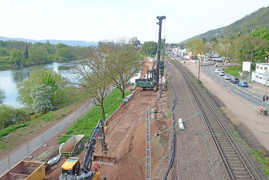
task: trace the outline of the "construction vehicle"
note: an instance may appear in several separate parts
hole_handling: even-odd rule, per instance
[[[20,161],[5,173],[4,174],[0,176],[0,180],[41,180],[45,179],[45,170],[46,166],[45,163],[41,162],[27,161]]]
[[[101,140],[102,150],[105,154],[108,150],[105,141],[104,126],[103,121],[102,121],[100,119],[98,123],[89,137],[87,144],[85,146],[85,152],[82,165],[80,165],[79,158],[77,157],[70,157],[65,161],[61,167],[62,168],[62,172],[60,178],[59,176],[59,180],[99,180],[101,177],[100,171],[97,166],[92,166],[95,159],[97,159],[105,161],[105,160],[109,161],[113,163],[115,162],[116,158],[103,156],[94,156],[95,145],[96,145],[98,139]]]
[[[84,148],[84,144],[86,140],[85,139],[85,135],[75,135],[70,138],[64,143],[62,143],[59,147],[59,152],[62,157],[67,157],[76,156],[82,152]]]
[[[159,87],[159,78],[160,74],[162,77],[164,74],[164,62],[160,60],[161,52],[160,54],[162,41],[161,35],[162,31],[162,21],[167,18],[164,16],[159,16],[156,18],[160,21],[157,23],[159,26],[158,42],[157,53],[157,64],[156,68],[153,68],[152,66],[152,70],[148,70],[145,78],[137,79],[136,80],[136,85],[137,87],[141,87],[144,90],[150,89],[151,90],[157,91]],[[165,51],[164,48],[163,50]],[[165,44],[165,41],[164,42]],[[163,54],[164,56],[164,53]]]
[[[137,87],[140,87],[144,90],[148,90],[146,89],[152,90],[156,90],[157,86],[157,70],[155,69],[151,69],[153,70],[148,70],[147,73],[144,78],[138,79],[135,80],[135,82]]]

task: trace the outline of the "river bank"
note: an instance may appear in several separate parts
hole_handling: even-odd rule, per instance
[[[76,81],[74,77],[73,78],[72,67],[74,66],[78,63],[82,61],[83,60],[74,60],[74,61],[66,63],[60,63],[56,62],[48,64],[40,65],[36,66],[32,66],[24,68],[11,70],[0,70],[0,90],[3,95],[2,102],[2,104],[11,106],[17,108],[23,107],[23,104],[20,103],[18,99],[19,94],[18,93],[18,84],[22,82],[23,80],[27,79],[29,75],[32,70],[37,68],[42,69],[50,69],[61,75],[66,78],[70,81],[72,82]]]

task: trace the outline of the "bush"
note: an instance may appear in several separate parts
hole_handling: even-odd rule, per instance
[[[28,125],[28,123],[20,123],[22,124],[17,124],[11,125],[8,127],[1,130],[0,131],[0,139],[5,136],[19,128],[24,127]]]
[[[0,129],[3,129],[9,126],[10,125],[20,122],[22,122],[26,121],[30,119],[30,115],[23,109],[16,109],[8,106],[2,105],[0,107]]]
[[[56,108],[58,106],[65,103],[70,96],[69,96],[71,92],[69,91],[70,87],[69,82],[60,75],[53,71],[49,70],[44,70],[36,69],[31,72],[28,79],[19,84],[19,97],[20,101],[28,107],[32,109],[32,111],[39,113],[43,113]],[[42,105],[42,108],[39,106]]]

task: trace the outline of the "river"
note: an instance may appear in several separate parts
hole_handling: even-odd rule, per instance
[[[58,67],[64,66],[65,67],[70,67],[74,66],[74,63],[60,63],[54,62],[54,63],[43,65],[27,67],[28,68],[23,68],[15,70],[4,70],[0,71],[0,90],[4,97],[2,100],[2,104],[11,106],[16,108],[23,107],[23,106],[18,99],[19,94],[18,93],[18,83],[19,83],[26,79],[34,68],[47,69],[51,69],[63,76],[72,81],[74,81],[74,77],[72,72],[72,68],[69,69],[69,68],[62,70]]]

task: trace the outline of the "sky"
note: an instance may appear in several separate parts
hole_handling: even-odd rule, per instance
[[[126,40],[132,37],[136,37],[143,42],[146,41],[157,41],[158,29],[156,16],[164,15],[167,17],[163,25],[163,36],[167,42],[173,43],[177,43],[196,35],[206,32],[209,30],[228,25],[241,18],[257,10],[262,7],[269,7],[269,0],[131,0],[34,0],[0,0],[0,36],[11,37],[16,37],[39,40],[44,39],[71,40],[96,41],[109,40]]]

